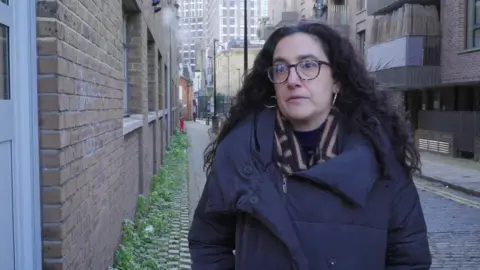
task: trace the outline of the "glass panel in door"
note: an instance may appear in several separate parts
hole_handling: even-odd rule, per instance
[[[10,90],[9,69],[9,32],[9,28],[6,26],[0,23],[0,99],[5,100],[10,99]]]

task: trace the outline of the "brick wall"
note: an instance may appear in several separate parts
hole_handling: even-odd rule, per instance
[[[194,99],[193,92],[193,86],[191,83],[185,91],[186,99],[184,102],[185,102],[187,106],[185,109],[186,109],[186,113],[189,119],[191,120],[193,117],[193,97]]]
[[[191,82],[187,82],[184,77],[180,77],[179,82],[182,92],[182,98],[180,101],[180,106],[182,107],[181,116],[185,118],[185,120],[192,120],[193,115],[192,117],[193,110],[192,106],[193,100],[193,91],[192,84]]]
[[[442,83],[476,82],[480,81],[480,57],[480,53],[471,51],[472,52],[465,51],[466,45],[466,1],[450,0],[441,0],[441,16],[442,30],[441,73]]]
[[[105,269],[113,263],[114,252],[121,239],[122,221],[126,218],[133,218],[138,195],[148,193],[152,175],[161,167],[166,145],[164,108],[165,80],[172,80],[172,86],[178,85],[177,42],[168,38],[165,34],[167,27],[163,24],[165,11],[156,14],[141,1],[133,0],[115,1],[74,1],[37,0],[38,69],[39,113],[43,230],[43,245],[44,269]],[[128,62],[128,109],[129,117],[125,118],[123,104],[125,86],[123,46],[122,8],[127,6]],[[163,67],[170,68],[170,62],[166,63],[171,43],[173,47],[171,77],[167,79]]]

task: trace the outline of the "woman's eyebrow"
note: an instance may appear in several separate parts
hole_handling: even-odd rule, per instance
[[[297,61],[301,61],[303,60],[310,59],[321,60],[318,57],[312,54],[303,54],[296,57]],[[273,63],[279,62],[290,63],[285,58],[281,57],[276,57],[273,59]]]
[[[318,60],[320,59],[316,56],[312,54],[303,54],[305,55],[300,55],[296,58],[300,61],[307,59],[313,59]]]
[[[283,62],[287,63],[288,62],[285,58],[281,57],[274,57],[273,62],[274,63],[279,62]]]

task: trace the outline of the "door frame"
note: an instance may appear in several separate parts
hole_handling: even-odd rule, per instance
[[[10,86],[14,113],[13,117],[15,138],[12,151],[13,193],[15,261],[15,270],[42,270],[42,248],[41,229],[42,225],[41,214],[39,153],[39,138],[37,75],[37,45],[36,22],[36,0],[9,0],[13,10],[10,32]]]

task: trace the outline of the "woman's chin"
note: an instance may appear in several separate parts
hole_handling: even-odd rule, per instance
[[[302,122],[306,121],[312,117],[312,113],[307,112],[304,110],[289,110],[285,115],[290,121],[301,122]]]

